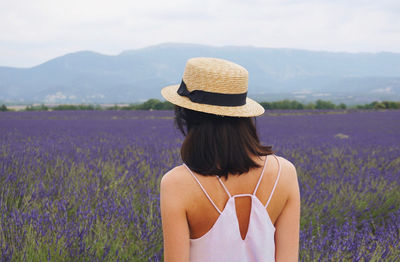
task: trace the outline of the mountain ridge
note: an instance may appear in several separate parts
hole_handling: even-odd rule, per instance
[[[281,48],[266,48],[242,46],[226,46],[218,47],[195,44],[165,43],[142,48],[123,51],[116,55],[106,55],[88,50],[79,51],[63,55],[29,68],[0,67],[0,102],[11,103],[103,103],[138,102],[153,98],[161,98],[160,89],[164,86],[180,83],[186,60],[191,57],[202,56],[217,57],[230,60],[244,66],[249,72],[249,95],[258,100],[270,101],[287,98],[305,102],[323,98],[334,102],[357,103],[366,103],[375,100],[400,100],[400,53],[383,52],[375,53],[356,53],[317,51]]]

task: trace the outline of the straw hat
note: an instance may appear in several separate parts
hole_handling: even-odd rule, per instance
[[[198,58],[192,58],[187,61],[182,80],[181,85],[174,85],[165,87],[161,91],[162,96],[168,101],[179,106],[197,111],[226,116],[247,117],[258,116],[264,113],[264,108],[259,104],[253,100],[247,97],[248,85],[248,73],[246,69],[239,65],[224,59],[200,57]]]

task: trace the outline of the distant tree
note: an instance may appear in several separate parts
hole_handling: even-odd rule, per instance
[[[158,110],[172,110],[174,109],[174,105],[168,101],[163,101],[165,102],[160,102],[157,104],[155,109]]]
[[[161,102],[160,100],[156,99],[149,99],[143,103],[135,105],[133,105],[129,108],[136,110],[172,110],[174,107],[175,106],[171,103],[167,101]]]
[[[290,102],[290,109],[295,109],[299,110],[300,109],[304,109],[304,105],[301,103],[297,101],[294,100]]]
[[[114,106],[107,107],[104,109],[109,110],[118,110],[123,109],[117,105],[112,105]]]
[[[386,109],[400,109],[400,102],[388,101],[383,101],[382,103],[384,104]]]
[[[346,109],[347,107],[344,103],[340,103],[337,107],[339,109]]]
[[[309,102],[311,103],[308,103],[305,107],[305,109],[309,109],[313,110],[317,108],[316,107],[315,103]]]
[[[269,110],[267,109],[271,109],[271,106],[269,102],[260,102],[260,104],[263,108]]]
[[[270,102],[261,102],[260,105],[264,107],[266,109],[304,109],[304,105],[300,102],[294,100],[290,100],[286,99],[285,100]]]
[[[386,105],[384,103],[380,102],[376,103],[374,103],[373,108],[374,109],[386,109]]]
[[[4,111],[2,112],[8,111],[8,110],[5,104],[2,104],[1,108],[0,106],[0,111]]]
[[[291,106],[291,102],[288,100],[286,99],[284,100],[276,102],[278,103],[277,109],[292,109],[290,108]]]
[[[137,109],[142,110],[146,110],[155,109],[157,104],[158,104],[161,102],[157,99],[151,99],[147,100],[147,101],[143,103],[138,105]]]
[[[377,101],[373,101],[373,102],[369,104],[365,104],[364,107],[365,105],[365,109],[377,109],[379,106],[380,108],[379,103],[381,102]]]
[[[159,102],[154,104],[154,108],[151,109],[158,110],[163,110],[164,105],[163,102],[159,101],[157,101]]]
[[[35,105],[37,106],[31,105],[26,107],[25,110],[26,111],[48,111],[49,109],[48,107],[43,104],[39,105]]]
[[[139,106],[138,104],[130,104],[127,106],[125,106],[120,109],[124,110],[137,110]]]
[[[100,105],[84,104],[77,105],[69,104],[63,104],[53,107],[53,110],[102,110],[101,106]]]
[[[336,105],[329,101],[319,100],[318,100],[317,99],[315,108],[318,109],[335,109]]]

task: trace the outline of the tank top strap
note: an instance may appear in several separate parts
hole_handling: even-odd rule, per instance
[[[264,173],[267,163],[268,159],[268,155],[266,155],[265,158],[264,165],[260,176],[255,188],[253,192],[253,195],[255,195],[257,191],[261,181],[263,177]]]
[[[219,213],[220,214],[222,213],[220,209],[218,208],[209,195],[202,185],[198,179],[193,173],[187,165],[183,163],[183,166],[187,167],[186,168],[198,184],[204,193],[205,195],[209,200],[214,207]]]
[[[265,208],[267,208],[270,201],[277,185],[280,175],[281,171],[281,166],[278,158],[274,155],[273,155],[277,161],[278,163],[278,174],[275,182],[270,195],[267,202],[265,206]]]
[[[225,191],[229,197],[230,199],[232,197],[226,186],[224,184],[219,176],[217,176],[219,182],[222,186]]]

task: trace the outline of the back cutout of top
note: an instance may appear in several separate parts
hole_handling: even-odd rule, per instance
[[[229,197],[224,209],[220,210],[211,198],[200,182],[190,169],[184,164],[183,164],[198,184],[210,202],[219,213],[219,216],[210,230],[199,238],[194,239],[190,239],[190,261],[266,261],[275,261],[275,245],[274,238],[275,228],[267,212],[267,208],[279,180],[281,170],[281,166],[278,158],[273,154],[278,163],[278,174],[270,195],[265,205],[255,196],[262,179],[268,160],[268,156],[266,156],[262,172],[258,181],[252,194],[238,194],[232,196],[218,175],[217,177],[219,182]],[[249,215],[247,231],[244,238],[241,237],[240,227],[236,210],[235,198],[240,197],[251,197],[251,207]]]

